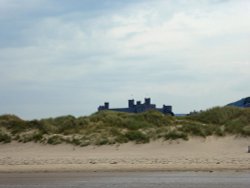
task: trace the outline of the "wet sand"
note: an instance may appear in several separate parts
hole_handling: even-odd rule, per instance
[[[5,174],[0,173],[0,188],[25,188],[29,187],[40,188],[62,188],[66,187],[83,188],[100,188],[98,187],[107,188],[111,187],[114,188],[167,188],[181,188],[179,187],[188,188],[248,188],[250,184],[250,172],[215,172],[211,173],[207,172],[114,172],[116,173],[108,172],[82,172],[80,173],[3,173]]]
[[[239,138],[231,136],[221,138],[214,137],[202,138],[193,138],[188,141],[174,141],[164,142],[159,140],[146,144],[136,144],[130,143],[121,145],[101,146],[76,147],[64,144],[55,146],[30,143],[23,144],[19,143],[0,144],[0,172],[67,172],[100,171],[163,171],[194,171],[201,170],[206,171],[213,170],[250,170],[250,154],[246,152],[249,144],[250,146],[250,138]]]

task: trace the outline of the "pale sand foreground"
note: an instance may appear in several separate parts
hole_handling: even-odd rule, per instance
[[[64,144],[55,146],[30,143],[23,144],[19,143],[3,144],[0,145],[0,172],[51,171],[108,171],[119,170],[123,171],[144,170],[250,170],[250,153],[247,153],[247,148],[250,143],[250,138],[237,138],[230,136],[222,138],[210,137],[205,139],[201,138],[193,138],[188,141],[172,141],[170,142],[156,141],[149,144],[142,144],[138,145],[131,143],[118,146],[100,146],[76,147]]]

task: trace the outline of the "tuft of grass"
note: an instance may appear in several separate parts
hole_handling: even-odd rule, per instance
[[[213,129],[212,125],[208,125],[197,123],[193,123],[189,124],[186,124],[182,126],[179,130],[187,134],[193,135],[194,136],[198,136],[205,137],[213,134]]]
[[[120,144],[129,142],[129,140],[125,135],[121,134],[117,135],[115,139],[115,143],[120,143]]]
[[[246,127],[250,125],[250,108],[244,108],[230,107],[226,106],[228,107],[216,107],[203,112],[197,113],[186,118],[189,120],[193,120],[199,122],[210,124],[213,132],[215,134],[224,135],[228,133],[229,134],[242,135],[249,135],[247,131],[243,131],[249,129],[244,127]],[[219,128],[219,127],[223,127],[224,128]]]
[[[47,141],[48,144],[54,145],[61,144],[64,140],[61,136],[57,135],[52,135],[54,136],[49,137]]]
[[[100,138],[96,140],[95,145],[106,145],[110,143],[109,140],[110,139],[104,138]]]
[[[137,143],[148,143],[150,140],[150,138],[145,134],[138,130],[131,130],[133,131],[128,131],[125,135],[126,138],[130,141],[135,141]]]
[[[174,140],[179,139],[188,140],[188,135],[186,133],[175,130],[171,131],[169,131],[169,132],[165,134],[164,138],[166,139],[164,140]]]
[[[225,124],[230,121],[239,117],[243,115],[246,116],[250,116],[250,110],[248,109],[243,109],[235,107],[231,107],[227,106],[228,107],[215,107],[199,113],[195,113],[195,114],[189,116],[189,119],[195,120],[201,122],[220,125]]]
[[[250,136],[250,125],[246,125],[248,126],[243,127],[242,132],[242,134],[246,136]]]
[[[42,133],[41,132],[37,132],[33,134],[32,137],[32,141],[37,142],[42,142],[43,138],[44,138]]]
[[[14,115],[7,115],[9,114],[0,116],[0,127],[3,127],[12,132],[10,133],[13,134],[13,135],[21,133],[21,132],[29,130],[32,127],[29,127],[28,123],[20,118]]]
[[[0,144],[1,142],[4,143],[10,143],[12,140],[11,136],[8,135],[8,134],[0,132]]]

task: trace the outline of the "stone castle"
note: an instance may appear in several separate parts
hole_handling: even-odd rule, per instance
[[[144,103],[141,103],[141,101],[136,101],[136,104],[134,100],[135,99],[128,100],[128,107],[126,108],[109,108],[109,103],[107,102],[105,102],[103,106],[99,106],[97,111],[108,110],[120,112],[135,113],[139,113],[144,112],[150,110],[156,110],[161,112],[164,114],[174,115],[174,113],[172,111],[172,106],[167,105],[163,105],[163,107],[161,108],[157,108],[155,104],[151,104],[151,99],[146,97]]]

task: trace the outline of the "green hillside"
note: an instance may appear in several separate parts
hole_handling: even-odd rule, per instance
[[[250,136],[250,109],[244,109],[232,107],[218,107],[184,117],[177,117],[167,116],[157,111],[150,111],[139,114],[133,114],[108,111],[103,111],[84,117],[75,117],[71,115],[44,119],[39,120],[25,121],[14,115],[4,115],[0,116],[0,142],[4,143],[8,143],[12,141],[24,142],[37,142],[47,144],[53,144],[68,143],[81,146],[94,145],[117,144],[130,142],[141,143],[146,143],[152,140],[161,139],[170,140],[181,139],[188,140],[192,136],[198,136],[205,137],[211,135],[224,136],[230,134],[242,136]]]

